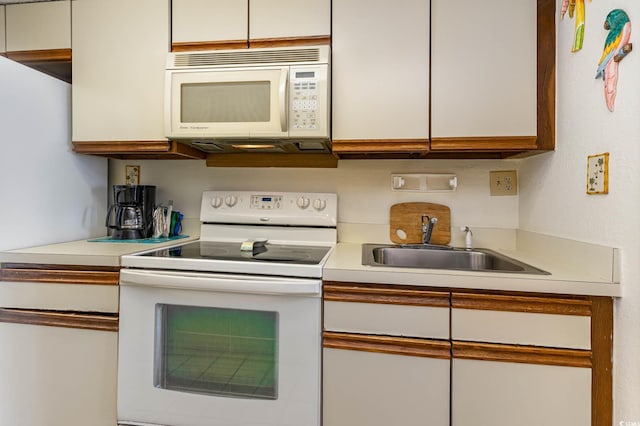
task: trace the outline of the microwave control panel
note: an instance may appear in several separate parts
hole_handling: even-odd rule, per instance
[[[317,66],[291,66],[289,79],[290,89],[290,136],[313,137],[328,137],[328,102],[329,92],[327,74],[328,67],[324,65]]]

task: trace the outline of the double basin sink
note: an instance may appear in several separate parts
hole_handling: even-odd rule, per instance
[[[490,272],[496,272],[549,275],[549,273],[517,260],[488,249],[465,249],[446,246],[438,246],[417,244],[405,245],[362,244],[362,265],[413,268]]]

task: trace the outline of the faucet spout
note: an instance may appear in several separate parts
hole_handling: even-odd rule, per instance
[[[430,244],[433,230],[434,226],[438,223],[438,218],[434,217],[430,218],[428,215],[424,214],[421,217],[422,241],[423,244]]]

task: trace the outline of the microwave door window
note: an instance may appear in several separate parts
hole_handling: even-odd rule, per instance
[[[181,88],[181,122],[186,123],[252,123],[269,122],[271,118],[271,81],[247,81],[242,82],[190,83],[182,83]]]

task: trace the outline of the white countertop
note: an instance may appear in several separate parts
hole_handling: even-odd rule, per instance
[[[87,240],[82,240],[0,252],[0,263],[23,263],[69,265],[100,266],[120,266],[120,256],[148,250],[155,248],[180,244],[198,239],[199,235],[190,235],[189,237],[160,243],[136,243],[114,242],[91,242]]]
[[[409,285],[466,289],[477,289],[490,290],[602,296],[621,296],[620,283],[615,281],[613,270],[610,274],[600,273],[607,268],[580,268],[558,256],[539,257],[523,251],[494,250],[513,258],[549,272],[551,275],[537,275],[512,273],[475,272],[429,269],[387,267],[362,265],[362,244],[354,242],[338,243],[324,268],[323,280],[331,281]]]

